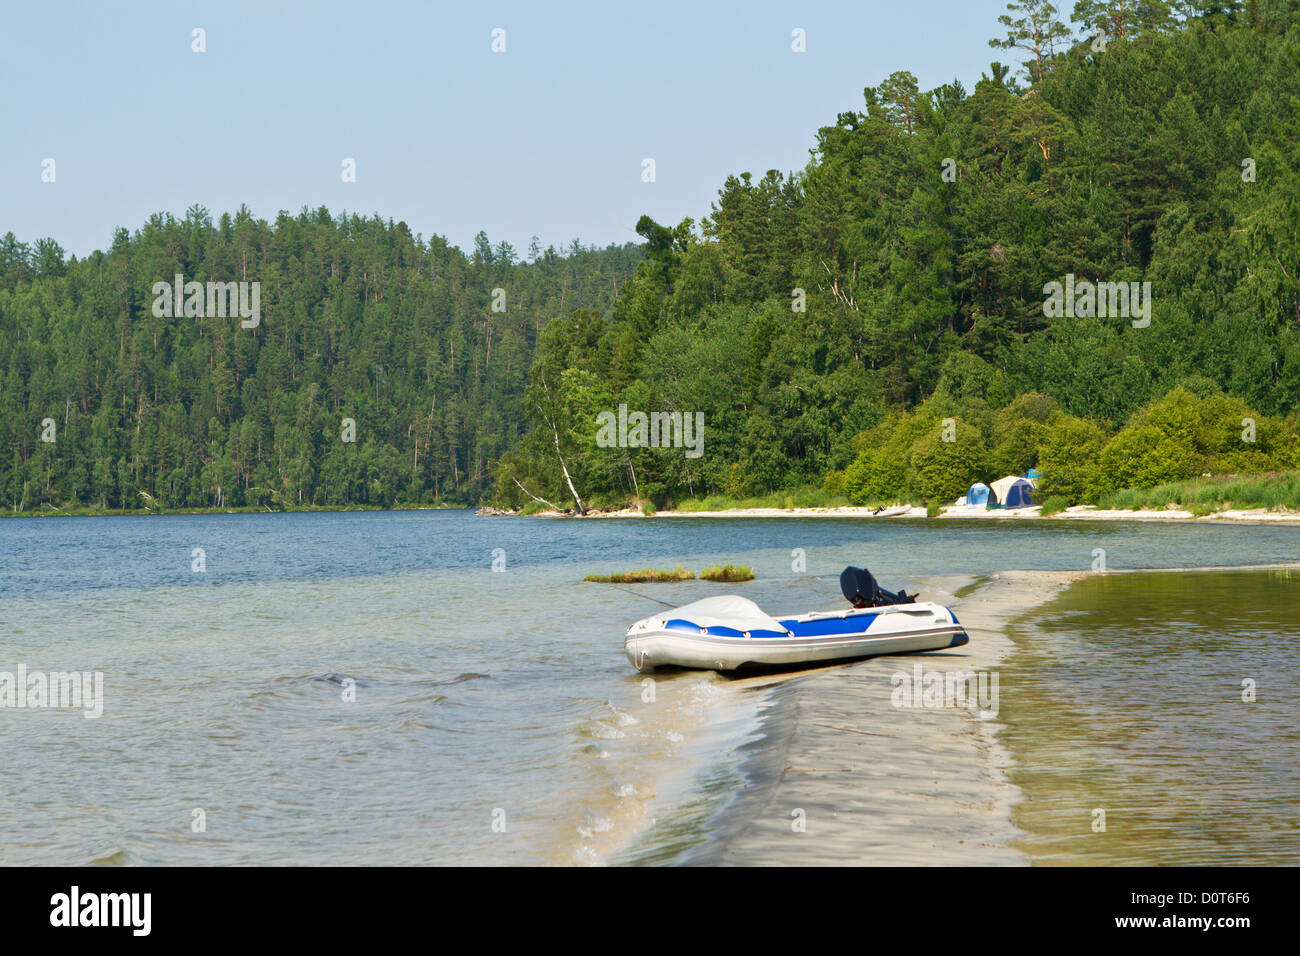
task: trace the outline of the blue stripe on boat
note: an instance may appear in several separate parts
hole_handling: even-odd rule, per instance
[[[860,614],[844,618],[834,617],[802,622],[787,618],[778,622],[789,631],[755,630],[748,633],[751,638],[816,637],[840,635],[850,636],[864,634],[877,619],[877,614]],[[685,619],[670,619],[664,624],[664,628],[698,635],[706,630]],[[713,626],[706,629],[709,635],[727,637],[743,637],[746,633],[737,629],[724,626]]]
[[[816,637],[842,634],[852,635],[865,633],[876,619],[876,615],[861,615],[848,618],[830,618],[801,622],[789,620],[779,622],[791,631],[797,637]]]

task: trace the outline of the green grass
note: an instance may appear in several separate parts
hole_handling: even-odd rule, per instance
[[[679,566],[672,570],[649,569],[605,575],[590,574],[584,578],[585,582],[622,584],[629,583],[643,583],[687,581],[696,579],[696,573]],[[718,582],[732,583],[753,580],[754,576],[752,567],[729,565],[705,568],[699,575],[700,579]]]
[[[606,575],[588,575],[583,580],[587,582],[602,583],[641,583],[670,582],[694,580],[696,576],[693,572],[679,566],[673,570],[644,569],[636,571]]]
[[[1041,516],[1051,516],[1065,511],[1070,505],[1069,499],[1059,495],[1048,498],[1043,504],[1040,512]]]
[[[805,508],[830,508],[847,506],[851,503],[841,495],[833,495],[820,488],[811,486],[792,491],[778,492],[763,496],[742,498],[719,494],[684,500],[676,504],[674,510],[685,512],[720,511],[763,508],[782,509]]]
[[[710,567],[701,571],[699,577],[704,580],[728,583],[734,583],[754,580],[754,574],[752,568],[747,566],[735,566],[727,563],[727,565]]]
[[[1124,489],[1101,496],[1097,504],[1102,508],[1127,510],[1163,509],[1171,505],[1201,515],[1232,509],[1277,509],[1300,510],[1300,471],[1251,475],[1203,477],[1168,483],[1146,489]]]

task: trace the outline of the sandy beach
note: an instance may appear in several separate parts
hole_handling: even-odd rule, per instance
[[[1023,795],[1007,778],[1011,755],[999,741],[1000,721],[972,706],[898,706],[894,688],[911,684],[923,673],[983,672],[988,688],[1013,646],[1007,626],[1093,571],[1002,571],[981,579],[955,576],[919,579],[920,598],[952,606],[971,637],[970,644],[950,651],[876,659],[809,672],[777,688],[783,698],[747,765],[755,786],[739,796],[726,815],[738,821],[704,857],[710,863],[741,865],[1029,865],[1031,859],[1013,844],[1021,834],[1011,814]],[[1296,563],[1235,568],[1196,568],[1197,572],[1294,568]],[[1107,574],[1143,574],[1165,569],[1134,569]],[[802,817],[802,832],[794,825]]]
[[[1198,516],[1189,511],[1172,508],[1135,510],[1104,509],[1082,504],[1048,516],[1042,516],[1040,506],[1012,509],[995,509],[946,507],[933,520],[1029,520],[1171,521],[1269,523],[1300,523],[1300,512],[1262,509],[1231,509],[1207,515]],[[609,518],[673,519],[682,518],[869,518],[884,521],[903,519],[929,518],[925,508],[914,505],[907,513],[885,517],[875,514],[876,508],[843,506],[831,508],[742,508],[714,511],[661,511],[648,515],[636,509],[588,513],[583,517],[596,519]],[[532,515],[538,517],[572,517],[562,512],[542,511]],[[484,514],[497,514],[501,512],[480,511]]]
[[[742,821],[708,856],[717,863],[807,865],[1028,865],[1028,858],[1010,845],[1018,834],[1010,815],[1019,792],[1006,780],[1007,754],[997,742],[998,719],[982,719],[975,710],[959,707],[898,707],[890,702],[896,686],[922,672],[984,672],[988,682],[1013,646],[1004,629],[1011,619],[1042,603],[1088,572],[1011,571],[995,574],[982,581],[967,577],[921,579],[921,598],[952,606],[972,639],[965,647],[942,653],[877,659],[815,671],[789,681],[778,692],[788,696],[749,766],[757,785],[740,796],[728,816]],[[801,810],[806,829],[795,828]]]

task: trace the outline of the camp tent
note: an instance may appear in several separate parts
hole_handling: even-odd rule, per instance
[[[1003,504],[1004,508],[1019,508],[1032,506],[1034,503],[1031,497],[1033,486],[1028,480],[1022,478],[1018,480],[1008,488]]]
[[[965,502],[966,506],[988,506],[990,488],[983,483],[977,482],[971,486],[966,495]]]
[[[1024,478],[1012,475],[1007,476],[992,483],[992,490],[999,504],[1005,508],[1019,508],[1033,505],[1030,495],[1034,487],[1030,481]]]
[[[1025,476],[1036,488],[1037,485],[1037,481],[1041,476],[1041,472],[1036,468],[1029,468]]]
[[[1008,475],[991,483],[991,489],[994,497],[997,503],[1003,503],[1005,499],[1007,491],[1012,484],[1022,479],[1018,476]]]

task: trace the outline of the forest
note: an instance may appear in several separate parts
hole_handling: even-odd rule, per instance
[[[855,501],[948,498],[971,482],[1042,464],[1054,491],[1086,502],[1122,483],[1149,484],[1231,468],[1286,468],[1296,462],[1296,406],[1300,377],[1300,4],[1270,0],[1236,3],[1078,2],[1067,25],[1050,3],[1012,2],[992,43],[1022,59],[1021,70],[996,61],[969,92],[957,81],[923,92],[912,74],[901,71],[864,90],[863,105],[820,130],[804,170],[730,176],[706,216],[669,226],[644,217],[638,225],[647,257],[606,315],[586,310],[555,319],[543,332],[525,396],[530,430],[499,467],[497,499],[516,507],[537,496],[575,511],[641,500],[661,506],[715,494],[740,498],[793,489],[822,488]],[[695,459],[672,447],[603,447],[595,441],[598,414],[622,405],[651,412],[704,413],[706,452]],[[1079,283],[1150,292],[1140,310],[1121,316],[1093,301],[1064,309],[1056,290]],[[1070,481],[1062,455],[1085,447],[1091,478]],[[951,419],[957,440],[941,444],[940,423]],[[1203,427],[1215,433],[1193,441],[1186,432]]]
[[[1224,471],[1264,471],[1300,466],[1300,1],[1185,2],[1079,0],[1067,16],[1041,0],[1020,0],[990,30],[997,60],[969,91],[956,80],[925,92],[905,70],[863,90],[861,106],[819,129],[804,169],[729,175],[709,210],[672,225],[641,216],[634,245],[517,251],[480,233],[470,253],[391,221],[305,210],[263,222],[244,209],[217,218],[196,205],[180,220],[163,212],[80,261],[49,240],[0,239],[0,491],[7,512],[497,504],[589,509],[812,489],[858,501],[947,498],[972,481],[1039,466],[1052,493],[1076,500]],[[261,320],[156,315],[154,287],[179,274],[188,282],[260,282]],[[703,424],[699,455],[670,442],[601,441],[601,423],[620,409]]]
[[[53,239],[22,244],[10,233],[0,239],[0,428],[0,494],[8,514],[81,510],[145,510],[474,504],[490,489],[491,464],[517,443],[524,428],[523,393],[541,327],[558,314],[608,309],[643,257],[638,246],[529,249],[526,262],[508,243],[491,244],[482,232],[468,255],[438,237],[425,241],[403,223],[305,210],[267,223],[242,210],[218,218],[195,206],[181,220],[159,213],[133,234],[119,228],[108,251],[70,259]],[[186,282],[258,282],[259,321],[185,314],[183,308],[155,309],[155,283],[172,283],[177,274]]]

